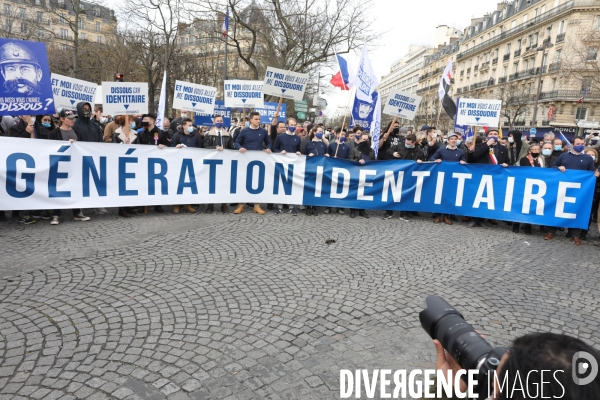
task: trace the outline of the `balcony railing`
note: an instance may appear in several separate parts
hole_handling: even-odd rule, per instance
[[[558,99],[563,100],[580,100],[583,96],[583,90],[553,90],[555,91],[544,92],[540,93],[540,100],[554,100]],[[587,91],[585,95],[585,99],[593,99],[595,100],[600,99],[600,92]]]
[[[499,85],[501,83],[505,83],[507,81],[507,77],[500,77],[498,80]]]
[[[516,50],[514,52],[514,56],[515,58],[520,56],[521,54],[521,49]]]
[[[489,69],[489,66],[490,62],[488,61],[484,63],[483,63],[480,68],[481,72],[482,71],[486,69]]]
[[[461,78],[463,75],[464,77],[464,71],[463,69],[460,73]]]
[[[492,61],[492,65],[496,65],[498,62],[498,57],[494,58]]]
[[[537,24],[544,22],[572,8],[576,5],[581,6],[593,5],[598,3],[591,0],[570,0],[565,3],[546,12],[541,14],[534,18],[513,28],[503,32],[493,38],[462,52],[457,55],[457,60],[478,52],[483,49],[493,45],[497,43],[505,41],[507,38],[522,32]]]
[[[477,72],[479,69],[479,65],[476,65],[474,68],[474,72]]]
[[[465,73],[470,74],[471,70],[471,68],[467,68],[467,72]]]
[[[551,72],[559,70],[561,66],[561,62],[553,62],[555,63],[551,63],[548,68],[549,72]]]
[[[556,38],[556,42],[557,44],[563,42],[565,38],[565,33],[560,33],[562,34],[558,34]]]
[[[503,56],[503,61],[506,61],[510,59],[510,53],[508,53]]]

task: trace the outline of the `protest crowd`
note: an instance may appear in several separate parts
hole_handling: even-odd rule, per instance
[[[162,126],[156,126],[157,116],[151,113],[133,116],[110,116],[103,114],[103,106],[82,102],[77,104],[77,111],[63,110],[53,115],[2,117],[1,123],[2,135],[16,138],[150,145],[160,147],[190,147],[234,151],[262,151],[285,154],[301,154],[311,157],[327,157],[350,160],[363,164],[379,160],[397,160],[401,162],[454,162],[473,164],[497,164],[504,167],[521,166],[541,168],[578,169],[594,171],[596,177],[600,176],[600,138],[597,133],[585,138],[575,138],[572,144],[551,133],[545,135],[543,140],[528,142],[519,131],[510,131],[506,136],[494,128],[482,130],[478,135],[466,137],[454,132],[445,133],[426,125],[417,130],[400,126],[395,118],[380,134],[377,157],[374,152],[372,134],[357,126],[350,130],[345,127],[326,128],[321,124],[306,122],[301,125],[292,117],[280,123],[278,108],[271,125],[261,125],[259,113],[251,112],[248,117],[232,118],[230,127],[225,127],[221,114],[213,117],[213,126],[194,126],[189,110],[184,110],[175,118],[165,118]],[[22,224],[31,224],[41,219],[49,219],[54,226],[61,222],[61,210],[47,211],[12,211],[13,217],[18,217]],[[431,214],[432,222],[451,225],[461,220],[471,228],[485,224],[498,225],[498,221],[451,215]],[[302,210],[309,216],[332,213],[345,214],[346,210],[298,205],[285,205],[289,213],[295,216]],[[596,181],[590,223],[597,222],[600,199],[600,179]],[[577,245],[587,238],[587,230],[569,228],[565,235]],[[139,213],[148,214],[148,207],[119,207],[119,216],[128,218]],[[514,232],[532,233],[532,225],[507,222]],[[553,239],[560,228],[539,226],[545,240]],[[191,205],[173,205],[171,209],[176,214],[182,210],[193,214],[198,210]],[[75,222],[91,220],[79,208],[72,211]],[[349,217],[369,218],[367,210],[349,209]],[[408,221],[419,214],[415,212],[400,212],[399,220]],[[284,205],[268,204],[267,208],[277,214],[284,213]],[[253,211],[260,215],[266,214],[260,204],[254,204]],[[234,214],[244,212],[244,204],[235,205]],[[220,211],[228,214],[230,204],[221,204]],[[164,213],[166,205],[153,207],[155,212]],[[394,218],[394,211],[387,211],[382,219]],[[215,205],[209,204],[204,212],[213,214]],[[98,214],[108,213],[106,209],[101,208],[94,210]],[[0,218],[7,218],[2,211]]]

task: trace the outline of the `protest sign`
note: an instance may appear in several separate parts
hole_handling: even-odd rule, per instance
[[[224,91],[225,107],[263,108],[264,104],[263,95],[262,91],[263,85],[263,81],[237,80],[227,80],[224,84]]]
[[[13,39],[0,38],[0,64],[2,80],[0,84],[0,116],[7,115],[30,115],[53,114],[55,110],[50,71],[45,43],[25,41]]]
[[[51,77],[55,108],[59,109],[60,108],[68,110],[76,110],[77,103],[82,102],[86,102],[94,105],[95,101],[95,97],[98,86],[97,84],[89,82],[52,73]]]
[[[175,90],[173,100],[173,108],[176,109],[192,111],[207,114],[212,114],[215,107],[216,88],[177,80],[175,83]]]
[[[253,109],[260,114],[260,124],[271,124],[275,114],[278,104],[279,103],[273,102],[264,102],[264,108],[257,108]],[[281,106],[278,121],[281,122],[286,122],[286,113],[287,107],[284,102]]]
[[[148,84],[144,82],[102,82],[103,110],[104,114],[115,116],[116,115],[127,115],[144,114],[148,113]]]
[[[209,127],[214,125],[213,118],[216,115],[221,115],[224,121],[223,122],[225,127],[231,127],[231,108],[225,107],[224,101],[220,100],[215,100],[215,108],[213,114],[206,114],[196,113],[194,120],[194,125],[199,126],[204,126]]]
[[[302,101],[308,80],[308,74],[293,72],[279,69],[271,67],[267,67],[267,69],[264,81],[263,92],[266,95],[271,95],[288,99],[298,100]]]
[[[377,102],[378,92],[373,92],[372,97],[372,102],[366,102],[359,99],[355,97],[353,106],[352,107],[352,115],[353,127],[358,126],[368,131],[371,131],[371,127],[374,117],[374,112]]]
[[[383,111],[384,114],[390,115],[409,120],[413,120],[422,98],[418,95],[396,90],[391,90]]]
[[[478,99],[460,98],[458,103],[456,119],[456,123],[460,125],[498,127],[499,125],[500,113],[502,101],[500,100]]]

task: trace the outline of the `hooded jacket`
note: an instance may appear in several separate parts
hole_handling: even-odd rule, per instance
[[[517,131],[511,131],[512,136],[514,140],[514,144],[510,147],[509,152],[510,159],[512,165],[519,165],[522,158],[527,156],[529,152],[529,144],[522,141],[522,133]]]
[[[98,124],[91,119],[92,113],[92,107],[90,103],[84,102],[79,102],[77,105],[77,110],[78,118],[75,123],[74,126],[79,132],[81,136],[81,141],[86,142],[103,142],[103,133],[101,129]],[[84,116],[83,108],[86,103],[90,108],[90,115],[88,118]]]

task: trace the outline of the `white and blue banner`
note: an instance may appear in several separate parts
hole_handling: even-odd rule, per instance
[[[374,113],[378,98],[378,92],[373,92],[372,97],[372,102],[367,102],[363,101],[355,97],[354,102],[352,108],[352,113],[353,127],[357,126],[361,127],[367,131],[370,131],[374,118]]]
[[[287,99],[291,99],[299,101],[303,99],[304,94],[308,81],[309,75],[307,74],[284,70],[272,67],[267,67],[266,73],[264,78],[263,93],[266,95],[270,95]]]
[[[206,114],[213,114],[215,106],[216,88],[193,83],[176,80],[172,107],[175,109],[191,111]]]
[[[103,113],[107,115],[127,115],[144,114],[148,113],[148,84],[145,82],[102,82]]]
[[[0,67],[1,71],[0,92],[0,116],[9,115],[30,115],[53,114],[55,110],[50,71],[45,43],[25,41],[13,39],[0,38]]]
[[[276,112],[278,104],[277,102],[264,102],[264,108],[257,108],[253,109],[260,114],[260,124],[271,124]],[[284,102],[281,105],[278,121],[281,122],[286,122],[286,118],[287,106]]]
[[[502,102],[501,100],[480,99],[464,98],[460,98],[458,101],[456,119],[456,123],[460,125],[498,127]]]
[[[96,83],[89,82],[52,73],[51,76],[53,96],[56,109],[75,110],[77,103],[82,102],[90,103],[93,107],[98,86]]]
[[[388,98],[382,113],[409,120],[413,120],[422,98],[418,95],[396,90],[391,90]]]
[[[225,127],[231,127],[231,108],[226,107],[223,100],[215,100],[215,108],[213,114],[206,114],[196,113],[194,117],[194,125],[199,126],[211,127],[214,124],[213,117],[220,114],[223,118],[223,122]]]
[[[226,80],[224,83],[224,97],[225,105],[228,107],[262,108],[264,106],[263,93],[262,91],[263,87],[263,81],[241,80]]]
[[[214,203],[258,203],[297,204],[364,209],[420,211],[478,217],[560,227],[587,228],[596,180],[592,172],[524,167],[503,167],[492,165],[463,165],[456,163],[416,163],[409,161],[374,161],[361,165],[355,162],[321,157],[273,154],[260,151],[237,152],[186,148],[158,148],[154,146],[36,140],[1,137],[0,142],[0,210],[60,209],[152,205]]]

